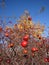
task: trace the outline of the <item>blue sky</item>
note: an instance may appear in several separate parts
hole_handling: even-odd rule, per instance
[[[47,32],[48,31],[48,28],[47,28],[49,26],[49,0],[5,0],[5,8],[4,9],[1,7],[1,5],[0,5],[0,16],[4,17],[3,16],[16,16],[17,18],[19,18],[19,16],[21,16],[21,14],[23,14],[24,10],[28,10],[30,12],[30,15],[31,15],[32,19],[36,24],[39,20],[41,24],[44,24],[46,26],[46,29],[45,29],[45,34],[44,34],[46,36],[49,34]],[[38,11],[40,10],[40,8],[43,6],[45,7],[45,11],[40,14],[36,15]],[[13,22],[14,23],[14,19],[11,19]],[[0,0],[0,4],[2,0]],[[8,21],[6,20],[6,22]],[[36,15],[36,16],[35,15]]]

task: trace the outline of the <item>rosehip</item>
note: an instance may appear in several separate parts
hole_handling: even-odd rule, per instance
[[[25,41],[24,40],[21,44],[22,47],[26,47],[27,46],[27,42]]]
[[[25,35],[23,39],[23,40],[28,41],[29,37],[29,35]]]

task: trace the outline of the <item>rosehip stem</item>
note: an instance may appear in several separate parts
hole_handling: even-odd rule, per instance
[[[13,47],[12,49],[14,52],[14,56],[16,56],[16,53]]]

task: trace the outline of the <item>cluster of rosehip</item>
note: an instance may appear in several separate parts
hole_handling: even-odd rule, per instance
[[[25,35],[22,42],[21,41],[21,46],[25,48],[26,46],[27,48],[28,43],[29,35]],[[32,47],[31,51],[33,52],[38,51],[38,48],[36,47]],[[27,53],[28,51],[26,49],[22,52]],[[34,56],[34,53],[32,53],[32,56]]]
[[[25,35],[21,44],[22,47],[26,47],[28,44],[29,35]],[[38,51],[38,48],[36,47],[32,47],[31,51],[34,52]],[[49,58],[44,58],[45,63],[46,62],[49,62]],[[27,50],[22,51],[25,53],[27,53]],[[34,53],[32,53],[33,58],[34,57]]]

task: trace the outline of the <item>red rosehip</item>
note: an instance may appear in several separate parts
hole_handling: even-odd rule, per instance
[[[25,41],[24,40],[21,44],[22,47],[26,47],[27,46],[27,42]]]
[[[44,61],[47,62],[47,58],[44,58]]]
[[[10,59],[7,59],[6,62],[9,63],[10,63]]]
[[[35,55],[33,52],[32,54],[33,58]]]
[[[12,43],[11,42],[10,47],[13,47],[14,45],[14,43]]]
[[[32,48],[32,52],[38,51],[38,48],[34,47]]]
[[[23,50],[24,55],[25,54],[29,52],[27,50]]]
[[[23,40],[28,41],[29,37],[29,35],[25,35],[23,39]]]
[[[5,35],[7,37],[10,35],[6,32]]]
[[[32,49],[32,52],[35,52],[36,50],[36,48],[34,46]]]

